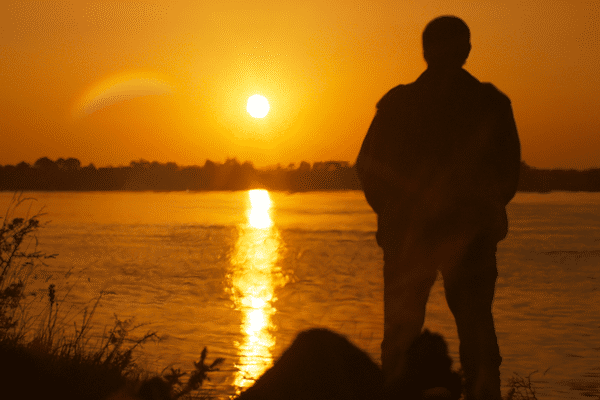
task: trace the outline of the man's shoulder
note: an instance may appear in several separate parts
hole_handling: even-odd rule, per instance
[[[401,84],[391,89],[381,98],[377,104],[377,109],[385,108],[403,101],[408,97],[408,95],[411,91],[411,84]]]
[[[463,79],[467,82],[469,82],[469,85],[474,88],[479,88],[480,93],[483,93],[484,97],[497,103],[501,103],[510,104],[510,98],[501,91],[493,84],[489,82],[481,82],[467,71],[463,69],[462,72]]]
[[[509,97],[497,88],[496,86],[489,82],[481,82],[481,86],[482,90],[486,96],[490,99],[498,103],[502,104],[506,104],[510,105],[511,102]]]
[[[428,86],[427,81],[428,76],[425,72],[414,82],[406,84],[401,84],[391,89],[381,98],[377,104],[377,109],[387,108],[391,107],[396,108],[401,105],[406,106],[411,102],[420,97],[419,95],[423,92],[431,91],[431,87]],[[463,69],[461,79],[463,86],[470,88],[468,91],[473,94],[478,92],[483,95],[485,99],[499,105],[509,105],[510,107],[511,102],[508,96],[501,91],[493,84],[489,82],[481,82]]]

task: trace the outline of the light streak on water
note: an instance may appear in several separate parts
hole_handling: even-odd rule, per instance
[[[237,344],[239,360],[236,366],[238,370],[235,376],[234,384],[239,392],[253,384],[273,363],[272,349],[275,344],[275,337],[273,333],[277,328],[272,322],[271,318],[277,310],[273,305],[276,301],[275,290],[285,285],[285,280],[276,265],[282,245],[279,233],[270,215],[272,204],[269,194],[266,190],[250,190],[249,195],[249,204],[247,212],[247,222],[239,227],[239,235],[231,261],[230,288],[235,306],[242,314],[241,328],[244,338],[241,343]]]

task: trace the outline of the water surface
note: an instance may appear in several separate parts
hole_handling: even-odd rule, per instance
[[[95,335],[114,322],[114,315],[147,324],[139,330],[157,330],[164,340],[142,348],[143,361],[157,373],[169,365],[190,371],[204,346],[208,346],[209,358],[223,357],[227,360],[211,384],[221,398],[247,387],[282,353],[299,331],[319,325],[343,333],[378,361],[383,329],[383,295],[382,254],[375,242],[376,219],[360,192],[266,193],[234,192],[155,192],[27,193],[36,199],[33,210],[43,206],[49,224],[39,232],[40,249],[60,255],[37,275],[40,298],[48,284],[55,281],[61,294],[71,287],[66,303],[82,306],[104,293],[95,317]],[[600,354],[599,272],[600,260],[600,194],[583,193],[518,194],[509,206],[510,232],[498,249],[499,277],[494,308],[499,343],[504,360],[501,371],[504,383],[515,372],[525,376],[537,369],[533,377],[540,399],[570,399],[599,394]],[[444,300],[442,281],[438,280],[431,291],[425,326],[444,335],[448,341],[452,357],[457,360],[458,342],[453,319]],[[13,194],[0,193],[0,209],[4,210]]]

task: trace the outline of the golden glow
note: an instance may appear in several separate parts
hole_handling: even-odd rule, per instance
[[[255,118],[264,118],[268,114],[270,107],[268,100],[264,96],[256,94],[248,98],[247,105],[246,109],[251,116]]]
[[[275,344],[275,338],[271,333],[277,329],[271,321],[271,316],[277,311],[273,305],[276,300],[275,289],[284,285],[286,281],[280,270],[276,265],[282,245],[278,230],[274,227],[270,214],[272,203],[267,190],[250,190],[249,195],[248,222],[239,227],[239,237],[236,243],[234,254],[231,260],[232,268],[230,275],[230,289],[236,309],[242,311],[242,324],[241,329],[245,339],[238,345],[239,362],[234,384],[239,391],[249,386],[271,366],[273,361],[271,350]]]

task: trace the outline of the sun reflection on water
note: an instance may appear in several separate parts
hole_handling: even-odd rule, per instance
[[[276,300],[275,289],[285,284],[285,279],[276,264],[282,244],[278,231],[275,227],[271,218],[271,200],[267,190],[250,190],[249,195],[249,202],[247,214],[247,223],[239,226],[239,235],[231,261],[230,288],[234,304],[242,313],[242,324],[241,329],[244,336],[242,342],[237,344],[239,359],[234,384],[239,392],[249,386],[273,364],[271,350],[275,344],[275,338],[272,333],[276,328],[270,319],[276,311],[274,304]]]

